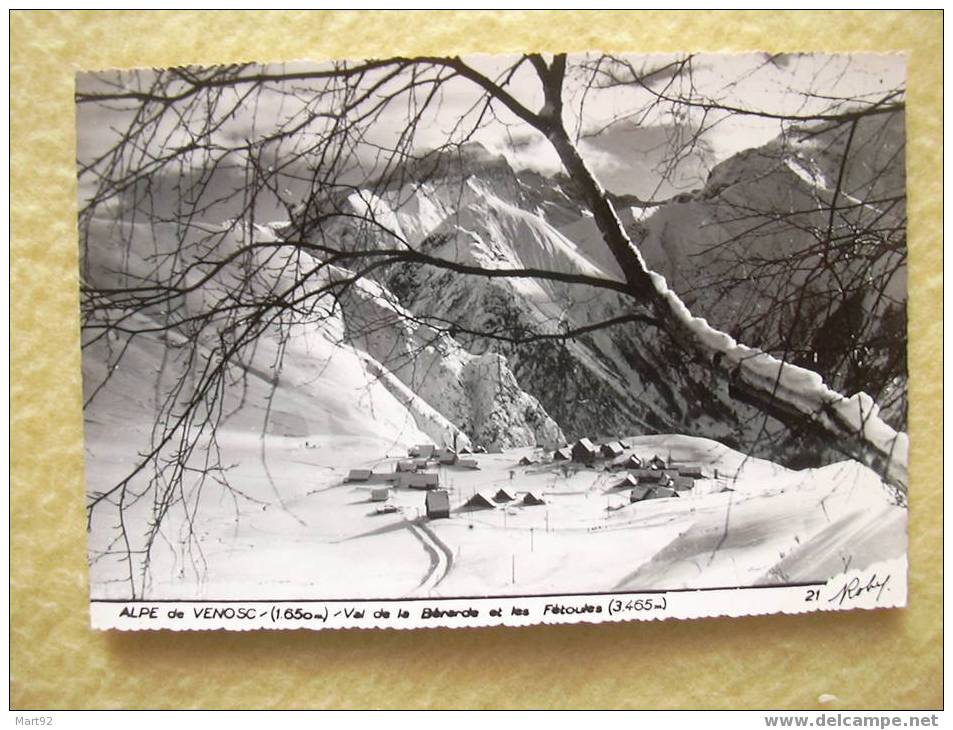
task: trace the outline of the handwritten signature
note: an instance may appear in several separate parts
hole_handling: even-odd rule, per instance
[[[839,606],[848,600],[856,599],[866,594],[876,591],[876,599],[878,603],[891,577],[889,574],[881,579],[875,572],[865,583],[861,577],[855,576],[842,587],[834,596],[829,599],[829,602],[836,602]]]

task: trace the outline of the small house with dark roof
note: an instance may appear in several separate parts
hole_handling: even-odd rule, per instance
[[[372,470],[368,469],[351,469],[349,472],[345,480],[347,482],[366,482],[372,477]]]
[[[504,488],[500,488],[493,497],[494,502],[498,503],[511,502],[516,500],[516,495],[512,492]]]
[[[617,441],[615,442],[610,442],[602,444],[600,448],[601,454],[604,458],[616,458],[622,455],[624,450],[623,446]]]
[[[403,473],[398,480],[397,485],[398,487],[414,489],[436,489],[439,485],[439,474],[427,472],[419,472],[415,473]]]
[[[660,471],[649,469],[640,469],[630,472],[642,483],[656,483],[663,477]]]
[[[536,506],[546,504],[540,492],[526,492],[522,500],[522,504],[529,506]]]
[[[667,468],[667,464],[666,461],[657,455],[654,455],[648,463],[648,467],[651,469],[660,470]]]
[[[464,507],[472,509],[495,509],[496,506],[491,496],[483,492],[477,492],[465,502]]]
[[[683,476],[678,476],[673,479],[673,488],[677,491],[684,491],[694,489],[694,478]]]
[[[645,499],[662,499],[674,497],[679,497],[678,492],[672,488],[660,486],[657,486],[652,489],[650,494],[645,497]]]
[[[478,470],[480,468],[477,459],[458,459],[455,466],[466,469]]]
[[[536,460],[531,458],[526,455],[519,460],[518,464],[522,466],[529,466],[537,463]]]
[[[402,460],[397,462],[396,469],[397,472],[411,472],[415,471],[417,467],[413,460]]]
[[[436,447],[432,444],[422,444],[412,447],[407,454],[412,457],[427,459],[433,458]]]
[[[636,485],[629,493],[629,497],[630,503],[639,502],[647,498],[649,494],[653,491],[653,487],[646,485]]]
[[[638,478],[629,473],[622,479],[614,484],[609,488],[612,490],[622,490],[632,488],[638,486],[639,482]]]
[[[441,465],[452,465],[456,463],[458,457],[455,451],[451,448],[447,448],[439,450],[436,455]]]
[[[370,501],[375,502],[383,502],[388,500],[390,496],[390,489],[387,487],[382,487],[378,488],[372,488],[370,495]]]
[[[597,452],[596,448],[589,438],[583,438],[576,441],[571,448],[572,460],[579,462],[588,462],[596,458]]]
[[[642,469],[644,465],[643,461],[636,455],[632,454],[625,462],[624,461],[622,467],[630,469]]]
[[[553,460],[556,461],[567,461],[572,459],[572,448],[567,446],[554,451]]]
[[[428,492],[425,498],[425,508],[428,519],[449,518],[450,514],[450,504],[448,490],[440,489],[436,489]]]
[[[706,474],[701,466],[683,466],[678,469],[679,476],[688,477],[695,479],[701,479],[706,477]]]

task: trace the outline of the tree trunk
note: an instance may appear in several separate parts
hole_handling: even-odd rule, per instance
[[[547,127],[542,129],[558,154],[569,175],[579,187],[606,243],[623,272],[632,296],[647,306],[676,344],[693,355],[696,360],[729,380],[731,394],[751,404],[790,427],[807,430],[845,455],[867,465],[905,496],[907,488],[907,435],[894,430],[879,418],[876,405],[864,393],[847,398],[829,389],[817,374],[778,360],[767,354],[736,343],[731,337],[710,327],[705,320],[693,316],[660,275],[649,271],[641,254],[629,238],[606,192],[593,175],[566,131],[561,119],[553,111],[559,108],[547,99]],[[544,87],[549,95],[551,87],[544,82]]]

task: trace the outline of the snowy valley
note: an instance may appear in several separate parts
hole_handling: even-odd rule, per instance
[[[298,219],[268,223],[206,221],[213,242],[195,246],[194,256],[221,255],[249,240],[278,244],[303,236],[309,245],[276,254],[274,246],[254,250],[195,286],[186,305],[195,314],[217,299],[222,281],[234,276],[269,291],[302,272],[320,268],[307,288],[357,278],[334,302],[268,329],[229,363],[212,438],[186,456],[213,475],[169,498],[163,528],[150,538],[122,531],[129,551],[150,555],[140,576],[143,595],[156,598],[299,598],[504,595],[739,586],[815,581],[906,554],[906,509],[903,498],[872,470],[791,429],[734,396],[728,384],[690,362],[676,372],[669,363],[683,354],[660,349],[655,329],[639,321],[600,325],[630,311],[620,293],[588,286],[570,277],[621,278],[592,219],[566,180],[515,169],[477,144],[402,182],[305,202],[292,212]],[[172,445],[145,459],[171,409],[204,366],[183,343],[214,344],[165,327],[170,313],[157,310],[125,315],[143,332],[124,344],[114,337],[99,337],[85,348],[87,486],[94,497],[122,479],[142,461],[180,458]],[[714,170],[705,189],[644,211],[617,201],[621,217],[650,262],[692,306],[722,328],[736,316],[737,299],[715,301],[711,278],[729,264],[705,252],[730,223],[710,226],[731,194],[785,194],[800,201],[821,195],[824,187],[785,158],[780,172],[755,151],[727,161]],[[583,437],[623,440],[625,454],[699,466],[709,476],[670,498],[632,502],[631,490],[613,487],[627,472],[602,459],[591,465],[554,461],[554,450]],[[142,226],[129,250],[112,244],[118,226],[103,215],[91,224],[87,281],[106,286],[120,269],[148,276],[182,241],[175,224]],[[349,250],[412,250],[462,266],[543,270],[567,275],[566,280],[466,277],[445,268],[400,264],[361,275],[340,265],[322,267],[321,247]],[[91,594],[106,598],[127,596],[130,569],[116,532],[115,514],[92,512],[90,523]],[[426,491],[395,485],[396,469],[416,443],[489,452],[470,456],[477,468],[435,463],[422,466],[447,493],[447,516],[427,517]],[[144,471],[133,477],[123,515],[128,524],[147,524],[157,505],[141,495],[156,477]],[[372,469],[387,492],[385,512],[371,485],[347,480],[352,469]],[[467,503],[477,494],[502,490],[513,497],[477,510]],[[903,406],[895,398],[890,421],[901,430]],[[892,285],[903,299],[903,270]]]

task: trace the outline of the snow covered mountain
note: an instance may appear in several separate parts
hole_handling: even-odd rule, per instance
[[[687,377],[670,366],[685,354],[665,351],[651,326],[633,321],[602,328],[598,324],[631,312],[631,304],[615,291],[543,278],[486,278],[415,263],[384,267],[371,274],[385,298],[406,315],[439,330],[456,352],[502,356],[513,380],[567,436],[678,432],[718,439],[735,447],[798,465],[827,462],[824,445],[809,442],[730,395],[726,383],[712,381],[705,370],[686,362]],[[811,132],[736,155],[714,168],[704,188],[649,210],[628,207],[626,195],[615,199],[621,216],[652,268],[662,273],[693,310],[753,345],[772,348],[770,335],[793,318],[810,324],[816,339],[794,345],[786,359],[822,370],[835,387],[852,394],[856,379],[842,361],[844,352],[824,345],[852,305],[862,308],[866,321],[882,321],[882,330],[866,336],[894,344],[883,353],[868,353],[866,370],[882,368],[893,423],[903,426],[905,383],[886,362],[905,341],[895,330],[903,320],[904,268],[891,257],[857,275],[882,274],[885,296],[872,288],[834,311],[813,303],[817,294],[833,287],[837,271],[808,277],[787,271],[786,280],[812,293],[802,312],[770,301],[778,289],[738,273],[740,256],[783,262],[815,244],[812,237],[823,227],[836,178],[841,173],[838,203],[848,211],[837,227],[875,219],[902,220],[903,209],[873,210],[843,203],[845,196],[902,189],[903,177],[870,179],[869,171],[883,167],[879,156],[895,154],[903,132],[892,128],[859,131],[853,145],[866,152],[844,172],[837,170],[839,137]],[[292,224],[275,228],[279,235],[293,229],[330,248],[399,250],[407,246],[435,258],[481,269],[528,269],[619,280],[622,275],[569,179],[513,169],[504,157],[473,143],[452,152],[429,156],[392,176],[390,182],[301,205]],[[401,361],[379,347],[373,351],[405,384],[431,403],[437,397],[426,378],[415,378]],[[368,349],[366,317],[347,312],[352,341]],[[450,406],[446,416],[474,436],[469,422]],[[839,274],[851,275],[853,264],[845,264]]]
[[[387,392],[411,426],[409,440],[423,436],[440,443],[467,441],[495,448],[552,444],[576,437],[644,433],[682,433],[716,439],[730,446],[794,465],[817,465],[831,461],[824,445],[812,443],[738,399],[683,353],[668,351],[651,325],[633,319],[604,327],[599,324],[633,313],[630,302],[616,291],[541,277],[487,278],[431,266],[401,264],[377,268],[350,288],[320,320],[305,321],[254,352],[242,366],[278,383],[295,369],[316,374],[294,386],[299,407],[289,398],[287,413],[301,409],[295,434],[306,436],[323,403],[322,376],[311,363],[315,349],[359,365],[363,381]],[[860,161],[844,171],[836,165],[844,140],[812,132],[737,155],[716,166],[703,188],[648,210],[631,206],[627,196],[615,197],[620,216],[653,269],[660,272],[691,308],[725,331],[744,334],[746,343],[769,348],[768,335],[793,314],[783,307],[750,326],[743,320],[767,309],[772,289],[738,274],[739,259],[759,260],[799,252],[822,225],[834,185],[846,196],[872,192],[886,200],[904,179],[872,175],[901,142],[902,129],[860,130],[854,142]],[[569,178],[513,169],[505,158],[475,144],[424,157],[390,178],[396,181],[304,201],[291,221],[253,227],[255,236],[270,242],[292,234],[332,249],[363,250],[414,249],[435,258],[481,269],[528,269],[619,281],[623,277]],[[157,254],[180,246],[174,226],[154,226],[135,237],[132,252],[109,246],[110,222],[99,220],[92,239],[105,242],[86,251],[91,282],[107,283],[115,270],[147,272]],[[883,281],[888,296],[865,295],[853,304],[883,324],[882,340],[902,323],[905,283],[902,262]],[[867,366],[886,373],[889,416],[902,427],[905,381],[888,377],[890,352],[870,354]],[[850,373],[830,362],[839,352],[812,341],[808,365],[821,369],[837,389],[852,394]],[[227,267],[217,280],[254,270],[268,287],[272,260],[260,257]],[[799,315],[834,340],[831,330],[846,314],[816,308]],[[871,218],[901,221],[902,209],[871,209],[842,203],[856,222]],[[790,275],[809,290],[833,286],[826,272],[810,281]],[[376,409],[356,395],[351,404],[369,421],[376,421]],[[298,268],[321,262],[320,251],[298,251]],[[352,278],[354,272],[334,265],[322,277]],[[235,225],[215,247],[237,246]],[[84,361],[88,371],[99,366],[95,347]],[[284,361],[278,374],[269,375],[279,348]],[[195,294],[197,312],[209,294]]]

